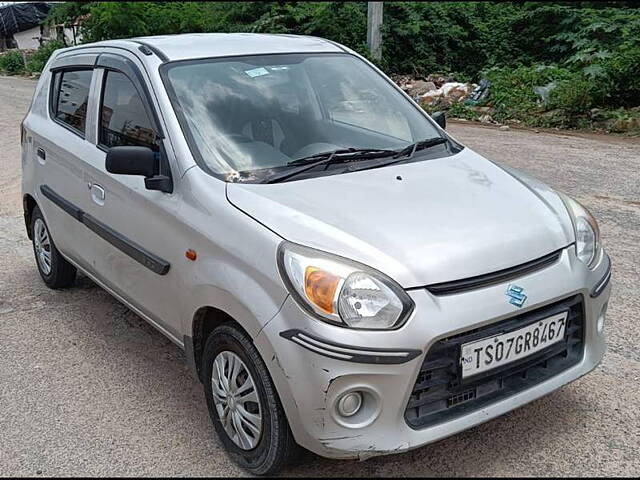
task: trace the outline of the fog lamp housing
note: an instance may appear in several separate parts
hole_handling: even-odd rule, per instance
[[[337,410],[340,415],[344,417],[350,417],[356,414],[360,409],[362,405],[363,398],[362,397],[362,393],[358,391],[352,391],[341,396],[337,403]]]

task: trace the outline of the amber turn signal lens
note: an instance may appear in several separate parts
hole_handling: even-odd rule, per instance
[[[197,257],[197,255],[195,251],[191,249],[188,249],[185,253],[185,257],[190,260],[193,261],[195,261]]]
[[[334,314],[333,302],[337,288],[341,279],[337,276],[325,271],[308,265],[305,270],[305,278],[304,285],[307,298],[320,309],[329,314]]]

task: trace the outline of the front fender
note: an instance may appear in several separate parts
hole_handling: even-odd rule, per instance
[[[259,287],[255,285],[247,285],[247,288],[252,289],[252,302],[248,304],[249,297],[242,299],[237,296],[238,292],[227,291],[211,285],[202,285],[193,287],[192,292],[194,303],[191,308],[191,314],[185,323],[183,331],[192,333],[194,319],[199,310],[204,307],[211,307],[223,312],[241,325],[246,332],[254,339],[268,322],[277,314],[285,300],[287,295],[284,290],[281,298],[277,299],[260,291]]]

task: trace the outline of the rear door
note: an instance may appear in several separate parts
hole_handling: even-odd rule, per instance
[[[96,114],[96,141],[86,159],[84,182],[88,188],[83,202],[84,220],[95,239],[95,266],[100,276],[114,292],[121,296],[169,336],[180,343],[180,279],[174,267],[177,262],[184,261],[184,229],[178,218],[177,211],[179,203],[175,194],[145,189],[144,177],[109,174],[105,168],[106,153],[110,147],[126,145],[150,147],[158,158],[163,158],[168,168],[167,146],[159,126],[159,120],[149,89],[144,80],[142,68],[133,59],[114,54],[101,54],[96,66],[96,80],[98,104]]]
[[[35,169],[35,192],[39,204],[57,247],[65,256],[92,273],[90,236],[81,223],[79,205],[88,192],[84,180],[83,157],[92,146],[87,135],[91,130],[91,112],[95,107],[91,94],[94,71],[90,65],[95,61],[96,55],[75,55],[53,63],[48,84],[47,115],[30,118],[28,123],[32,136],[32,145],[30,151]]]

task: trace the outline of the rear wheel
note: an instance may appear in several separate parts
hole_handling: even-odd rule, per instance
[[[232,458],[241,466],[254,474],[260,475],[273,474],[293,459],[298,450],[274,386],[266,367],[250,338],[238,328],[229,323],[215,328],[207,340],[203,354],[204,387],[209,412],[218,435]]]
[[[43,280],[48,287],[55,289],[68,287],[73,284],[76,274],[76,268],[63,258],[54,243],[46,223],[38,206],[36,206],[33,211],[31,217],[31,230],[33,247],[39,272]]]

